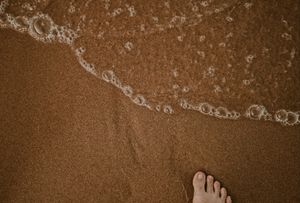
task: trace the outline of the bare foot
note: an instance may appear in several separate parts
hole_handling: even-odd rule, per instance
[[[223,187],[221,188],[220,182],[216,181],[215,182],[213,177],[209,175],[206,177],[205,173],[204,173],[200,171],[196,173],[193,179],[194,192],[193,203],[232,203],[231,197],[227,196],[227,192],[225,188]]]

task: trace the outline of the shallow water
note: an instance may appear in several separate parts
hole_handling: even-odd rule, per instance
[[[0,28],[11,29],[27,34],[44,43],[63,43],[68,45],[84,69],[101,80],[112,84],[134,103],[150,110],[170,114],[179,113],[184,110],[189,111],[196,111],[204,115],[213,116],[217,118],[234,120],[244,118],[256,120],[279,122],[284,125],[298,125],[300,113],[300,88],[299,51],[299,24],[297,20],[300,16],[299,3],[287,3],[283,1],[270,2],[229,0],[219,1],[210,0],[206,1],[156,1],[146,2],[104,0],[100,1],[54,1],[48,0],[14,1],[3,0],[0,5]]]

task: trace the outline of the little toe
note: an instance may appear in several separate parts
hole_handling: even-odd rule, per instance
[[[213,193],[213,184],[214,180],[213,176],[209,175],[207,176],[206,191],[209,193]]]
[[[226,203],[232,203],[232,200],[230,196],[227,196],[226,201]]]
[[[206,177],[205,173],[204,173],[200,171],[198,172],[194,175],[193,181],[194,191],[195,195],[200,194],[204,192],[205,192],[205,187]]]

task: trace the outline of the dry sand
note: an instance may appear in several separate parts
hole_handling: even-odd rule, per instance
[[[0,176],[0,202],[164,202],[180,203],[191,201],[193,191],[191,182],[194,173],[199,169],[218,178],[233,197],[234,202],[300,202],[300,126],[292,127],[284,127],[279,124],[246,120],[235,121],[221,120],[203,116],[198,113],[188,112],[172,115],[168,115],[152,112],[134,105],[115,88],[89,74],[77,63],[76,59],[68,48],[58,44],[45,44],[34,41],[31,37],[8,30],[0,30]]]

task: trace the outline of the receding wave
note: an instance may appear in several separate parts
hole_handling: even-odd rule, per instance
[[[87,72],[105,82],[109,83],[117,88],[134,103],[149,110],[170,114],[180,113],[182,111],[195,111],[201,114],[221,119],[235,120],[245,118],[256,120],[276,122],[291,126],[300,124],[300,88],[299,51],[299,11],[299,3],[295,2],[287,7],[295,10],[280,9],[285,2],[280,0],[275,4],[259,1],[217,0],[142,1],[111,0],[61,1],[42,0],[38,1],[11,1],[5,0],[0,2],[0,29],[11,29],[26,34],[43,43],[64,43],[73,51],[79,63]]]

